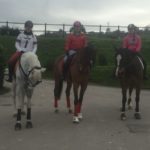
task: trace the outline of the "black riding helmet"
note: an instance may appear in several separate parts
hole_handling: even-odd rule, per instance
[[[32,21],[29,20],[25,22],[24,27],[26,28],[27,27],[32,28],[33,26],[33,25]]]

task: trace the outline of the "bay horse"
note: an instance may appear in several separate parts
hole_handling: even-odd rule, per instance
[[[122,89],[122,101],[121,116],[121,120],[126,120],[126,114],[125,114],[127,98],[127,90],[129,90],[129,94],[128,105],[130,105],[131,101],[131,95],[134,88],[135,90],[136,95],[135,100],[136,104],[135,108],[135,112],[134,117],[137,119],[141,119],[141,117],[139,109],[140,96],[141,88],[143,81],[143,72],[144,66],[142,61],[138,54],[131,51],[127,49],[119,48],[120,49],[116,49],[116,53],[115,57],[116,61],[116,71],[115,73],[118,78],[119,78],[121,87]]]
[[[82,119],[82,115],[81,110],[83,98],[85,91],[87,87],[90,73],[91,67],[91,63],[93,63],[94,65],[96,54],[96,52],[94,47],[92,44],[88,44],[88,46],[82,49],[78,50],[74,56],[73,57],[68,70],[66,77],[67,86],[66,89],[66,96],[67,106],[69,110],[70,114],[71,112],[70,95],[70,91],[73,83],[74,102],[74,109],[73,122],[75,123],[79,123],[79,120]],[[62,68],[64,56],[62,56],[57,59],[55,64],[54,67],[54,76],[55,80],[54,95],[55,98],[54,103],[55,110],[58,111],[58,100],[60,99],[62,91],[63,85],[63,79],[61,78],[62,74]]]
[[[31,99],[33,92],[35,86],[39,84],[42,80],[42,78],[41,73],[45,71],[45,69],[41,67],[41,65],[38,59],[37,55],[32,52],[27,52],[22,54],[16,65],[15,72],[15,73],[13,77],[13,97],[15,110],[17,111],[16,117],[17,117],[15,126],[15,130],[19,130],[22,128],[21,125],[21,115],[24,104],[25,95],[27,98],[27,117],[26,128],[32,128],[31,115]]]

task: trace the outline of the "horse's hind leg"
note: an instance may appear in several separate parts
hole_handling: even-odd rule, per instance
[[[141,116],[139,111],[139,107],[140,93],[140,88],[138,86],[136,89],[136,99],[135,97],[136,104],[135,111],[135,115],[134,115],[136,119],[141,119]]]
[[[73,123],[79,123],[78,112],[78,91],[79,85],[77,83],[73,83],[74,99],[74,110]]]
[[[72,82],[70,80],[68,81],[67,82],[66,95],[66,99],[68,111],[70,113],[72,113],[70,99],[70,89],[71,91]]]
[[[12,87],[13,91],[13,97],[12,95],[13,100],[14,110],[13,117],[16,117],[17,115],[16,102],[16,83],[13,79]]]
[[[26,91],[27,99],[27,117],[26,128],[28,128],[28,129],[33,127],[31,119],[31,98],[33,93],[33,89],[28,90]]]
[[[126,120],[125,108],[127,99],[127,98],[126,94],[127,96],[126,92],[127,94],[127,90],[128,89],[124,88],[122,90],[122,103],[121,116],[120,115],[121,119],[122,120]]]
[[[133,89],[133,87],[130,87],[129,89],[129,93],[128,104],[127,102],[128,106],[128,109],[131,110],[132,108],[132,104],[131,97]]]
[[[54,105],[55,110],[56,114],[58,111],[58,102],[60,98],[62,91],[63,84],[63,80],[57,78],[56,80],[55,78],[55,82],[54,93],[54,98],[55,96],[54,101]]]
[[[83,117],[81,111],[83,99],[84,94],[87,87],[87,84],[83,84],[85,85],[81,85],[80,95],[79,96],[78,109],[78,117],[80,120],[84,118]]]

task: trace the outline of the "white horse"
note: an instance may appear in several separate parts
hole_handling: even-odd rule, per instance
[[[19,61],[18,65],[16,65],[16,70],[15,75],[13,79],[13,97],[15,109],[17,110],[16,116],[17,116],[15,127],[15,130],[20,130],[21,128],[21,114],[23,109],[24,103],[24,99],[26,95],[27,99],[27,119],[26,128],[32,128],[31,115],[31,99],[33,92],[34,87],[39,83],[42,81],[42,72],[46,71],[45,70],[44,68],[41,68],[41,65],[38,59],[37,55],[32,52],[27,52],[23,54],[22,55]]]

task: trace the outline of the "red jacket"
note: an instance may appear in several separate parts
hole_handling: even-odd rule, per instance
[[[141,49],[141,40],[140,36],[136,35],[138,34],[132,35],[133,34],[129,34],[126,36],[125,37],[123,40],[123,48],[126,48],[134,52],[139,52]]]
[[[77,50],[85,47],[86,45],[87,47],[87,39],[85,35],[84,34],[76,35],[71,33],[67,36],[65,44],[65,51],[73,50]]]

